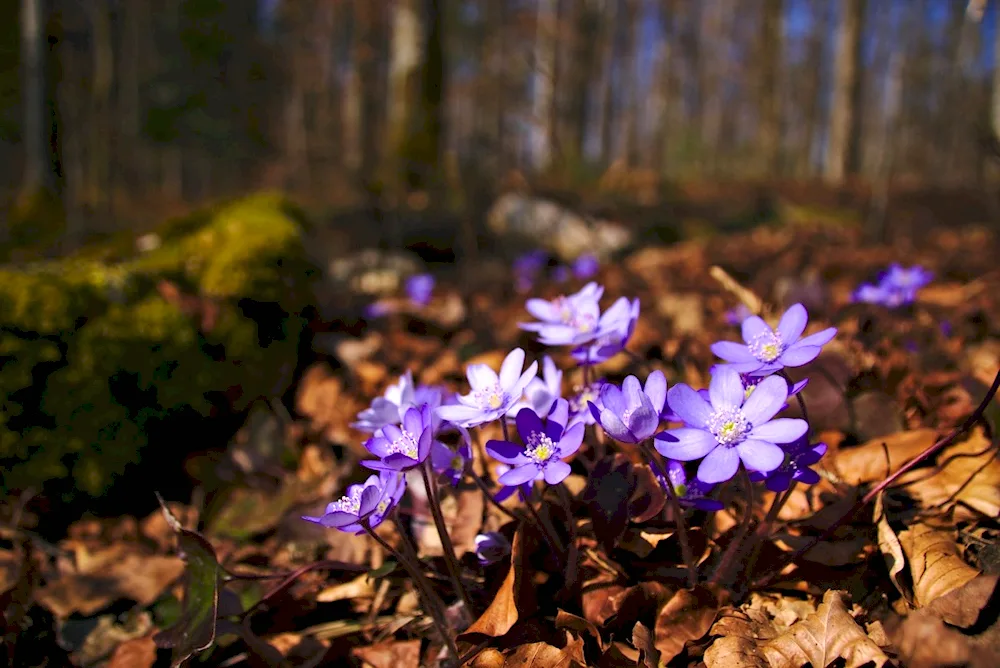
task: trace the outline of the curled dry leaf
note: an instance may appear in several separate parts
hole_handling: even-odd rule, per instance
[[[117,646],[107,664],[107,668],[150,668],[155,664],[157,657],[156,646],[151,634],[128,640]]]
[[[992,668],[1000,664],[1000,652],[995,646],[991,646],[946,625],[942,620],[926,610],[919,610],[905,618],[889,620],[886,630],[896,649],[903,665],[914,668],[931,668],[941,666],[965,666],[969,668]]]
[[[519,646],[508,655],[504,664],[505,668],[569,668],[586,665],[581,661],[575,660],[571,647],[561,649],[543,642],[537,642]],[[582,650],[579,657],[582,659]]]
[[[717,639],[706,651],[703,659],[708,668],[765,668],[769,665],[760,652],[758,646],[752,639],[734,636],[728,636]]]
[[[709,631],[718,613],[718,606],[715,596],[707,588],[699,586],[693,589],[679,590],[668,599],[658,611],[653,631],[655,648],[660,652],[660,662],[669,662],[683,651],[688,642],[700,639]]]
[[[932,474],[918,470],[910,472],[900,478],[899,484],[906,484],[907,491],[920,502],[923,507],[945,510],[953,510],[953,517],[956,521],[975,519],[981,514],[990,517],[997,517],[1000,513],[1000,463],[997,459],[995,450],[981,428],[976,428],[967,439],[947,448],[937,456],[938,470]]]
[[[838,450],[828,465],[833,467],[842,481],[852,485],[880,481],[897,470],[905,463],[931,446],[941,434],[935,429],[919,429],[911,431],[900,432],[884,437],[875,438],[859,446]]]
[[[856,668],[870,662],[879,667],[886,664],[888,657],[857,623],[847,610],[843,598],[846,593],[832,590],[824,595],[823,602],[814,614],[790,627],[788,631],[764,644],[761,651],[773,668],[800,668],[809,663],[815,668],[825,668],[839,658],[844,658],[847,668]]]
[[[560,609],[557,614],[555,622],[556,628],[565,629],[579,635],[587,634],[595,640],[599,649],[604,650],[604,644],[600,632],[594,624],[583,618]]]
[[[359,647],[352,649],[352,654],[374,668],[418,668],[420,664],[420,640],[407,640],[409,641],[387,642],[380,643],[366,647]]]
[[[998,575],[983,575],[978,576],[966,584],[934,600],[927,609],[938,616],[950,625],[965,628],[971,627],[976,623],[994,595],[998,580]]]
[[[899,540],[903,550],[908,559],[913,583],[915,601],[920,606],[925,606],[944,595],[967,584],[979,575],[979,571],[966,563],[960,555],[959,549],[952,532],[937,529],[925,524],[918,524],[900,533]]]
[[[877,495],[874,506],[874,519],[877,528],[878,544],[886,564],[890,579],[896,588],[906,601],[912,604],[913,600],[913,595],[910,582],[905,578],[904,573],[906,562],[904,551],[896,534],[891,527],[884,509],[884,491]]]
[[[504,635],[512,628],[519,618],[518,605],[518,598],[522,583],[522,530],[518,529],[512,542],[510,567],[504,580],[494,599],[486,610],[460,637],[475,634],[480,634],[492,637],[498,637]]]

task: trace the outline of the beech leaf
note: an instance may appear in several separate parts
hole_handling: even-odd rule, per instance
[[[879,668],[888,662],[888,658],[882,650],[857,623],[847,610],[843,599],[845,592],[830,590],[824,594],[823,602],[812,615],[790,627],[788,631],[764,644],[761,651],[773,668],[800,668],[808,664],[815,668],[824,668],[840,658],[844,659],[847,668],[856,668],[870,662]]]
[[[967,584],[979,575],[979,571],[965,562],[960,555],[959,548],[951,532],[942,530],[923,524],[918,524],[900,533],[899,538],[903,550],[908,557],[916,602],[919,606],[925,606],[942,596]]]
[[[893,584],[906,601],[912,604],[913,600],[913,594],[909,584],[901,580],[900,576],[904,572],[906,565],[905,555],[898,537],[890,525],[884,509],[884,490],[876,498],[874,508],[874,519],[876,524],[879,549],[882,553],[888,570],[889,577]]]
[[[473,634],[480,634],[492,637],[504,636],[520,618],[517,606],[517,595],[520,588],[522,575],[521,570],[522,530],[518,529],[512,542],[510,568],[494,599],[489,606],[478,619],[461,634],[460,639]]]
[[[838,450],[832,459],[831,464],[843,482],[853,485],[883,480],[887,476],[899,469],[905,463],[931,446],[939,436],[939,432],[932,429],[920,429],[900,432],[884,437],[875,438],[861,445]]]
[[[668,663],[683,651],[688,642],[702,638],[710,629],[718,613],[718,604],[714,595],[707,588],[699,586],[693,589],[685,589],[675,592],[658,611],[653,631],[654,645],[659,652],[661,663]]]

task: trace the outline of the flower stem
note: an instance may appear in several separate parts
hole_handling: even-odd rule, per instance
[[[747,566],[746,571],[748,575],[752,575],[754,567],[761,551],[764,541],[781,509],[786,503],[792,494],[797,485],[797,481],[792,480],[789,487],[785,492],[775,495],[771,506],[763,522],[756,528],[753,550],[747,562]]]
[[[400,552],[375,533],[367,521],[361,523],[365,532],[385,550],[396,558],[411,576],[427,606],[429,614],[434,618],[435,623],[449,650],[456,660],[460,656],[455,642],[450,633],[450,628],[444,610],[443,603],[433,590],[432,586],[418,565],[419,561],[402,528],[399,523],[398,518],[394,513],[393,518],[398,530],[404,550]]]
[[[525,519],[515,511],[507,508],[500,503],[494,498],[492,493],[480,476],[475,473],[470,464],[467,465],[465,473],[469,476],[481,491],[487,501],[501,512],[506,515],[511,519],[515,521],[520,521]]]
[[[669,478],[669,474],[660,465],[655,451],[647,441],[640,443],[640,447],[652,465],[659,467],[663,473],[662,476],[655,476],[661,480],[661,485],[666,493],[674,516],[683,558],[686,566],[689,586],[693,589],[698,583],[698,571],[688,537],[683,512],[678,499]]]
[[[801,391],[795,395],[795,396],[801,410],[803,419],[808,423],[809,423],[808,411],[803,397]],[[789,390],[794,385],[793,381],[783,369],[777,373],[778,375],[785,379],[789,386]]]
[[[509,442],[510,441],[508,425],[507,424],[506,415],[500,416],[500,421],[502,429],[504,440]]]
[[[743,483],[747,490],[747,505],[739,526],[715,570],[709,582],[709,586],[718,585],[724,582],[729,578],[730,572],[737,560],[737,557],[744,547],[743,542],[748,532],[752,515],[753,501],[753,487],[746,470],[740,465],[739,470]]]
[[[530,500],[526,499],[525,505],[536,526],[551,549],[555,552],[565,556],[565,549],[556,534],[553,526],[543,518],[536,510]]]
[[[457,595],[461,598],[467,609],[472,613],[472,605],[461,579],[461,571],[455,555],[455,550],[446,526],[441,509],[436,487],[430,474],[431,460],[427,459],[420,467],[421,474],[428,494],[429,505],[436,529],[439,535],[447,568]]]

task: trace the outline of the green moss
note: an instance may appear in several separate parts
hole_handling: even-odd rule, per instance
[[[309,302],[315,269],[305,258],[301,222],[280,196],[262,194],[161,225],[161,247],[141,256],[125,250],[135,245],[115,238],[99,248],[87,248],[70,258],[0,271],[0,394],[5,398],[0,423],[0,462],[6,487],[38,486],[48,480],[72,476],[75,487],[95,496],[139,458],[148,438],[146,425],[183,409],[207,415],[213,406],[208,397],[239,386],[243,393],[234,408],[242,408],[259,396],[272,396],[286,387],[295,365],[298,336],[306,323],[296,314]],[[161,296],[156,285],[165,279],[177,283],[185,293],[211,299],[217,311],[213,324],[201,331],[201,316],[184,312]],[[256,321],[248,303],[276,302],[270,313],[284,316],[280,323]]]

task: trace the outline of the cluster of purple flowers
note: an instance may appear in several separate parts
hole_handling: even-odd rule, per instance
[[[855,291],[852,297],[854,301],[859,302],[877,304],[892,308],[897,308],[910,304],[915,301],[917,291],[928,284],[933,280],[933,273],[917,265],[909,268],[905,268],[893,262],[888,269],[879,275],[877,283],[866,283],[859,286]]]
[[[526,293],[532,290],[542,276],[549,263],[549,255],[543,250],[531,250],[517,257],[513,263],[513,271],[516,289],[520,293]],[[563,283],[573,278],[580,280],[586,280],[596,275],[600,268],[600,262],[594,254],[583,254],[567,265],[558,265],[553,268],[551,274],[552,279],[558,283]]]
[[[683,383],[670,388],[662,371],[651,371],[643,382],[631,374],[619,385],[589,378],[590,367],[624,350],[639,317],[639,300],[621,297],[603,312],[600,303],[605,288],[591,281],[576,293],[550,300],[528,298],[525,308],[536,320],[519,325],[524,330],[534,332],[545,346],[568,346],[572,357],[584,370],[584,384],[564,396],[564,374],[549,356],[531,363],[527,367],[524,349],[516,348],[505,357],[498,372],[484,364],[470,364],[466,370],[470,392],[458,395],[438,386],[416,385],[409,371],[359,414],[353,426],[372,435],[364,445],[375,458],[362,463],[376,473],[329,505],[322,516],[304,518],[322,525],[356,533],[376,527],[398,504],[406,488],[405,472],[420,467],[455,486],[471,471],[470,429],[501,420],[505,438],[487,441],[486,451],[498,464],[498,501],[516,493],[528,500],[536,484],[560,485],[572,471],[569,461],[581,447],[587,427],[598,424],[609,437],[627,446],[638,445],[654,459],[653,448],[665,461],[650,461],[656,477],[685,506],[711,510],[722,505],[710,496],[715,486],[732,478],[742,466],[753,481],[763,481],[772,492],[787,489],[792,482],[815,483],[818,475],[809,468],[826,452],[825,444],[810,444],[806,420],[779,416],[806,381],[793,384],[783,370],[811,363],[837,332],[833,327],[804,337],[809,318],[801,303],[788,308],[774,329],[758,316],[741,314],[742,343],[722,340],[711,347],[724,362],[713,367],[709,388],[697,390]],[[482,563],[491,563],[509,551],[509,545],[500,534],[485,534],[477,539],[477,553]],[[445,445],[446,435],[457,438],[458,446]],[[516,427],[516,439],[508,436],[510,424]],[[661,430],[664,421],[676,425]]]

